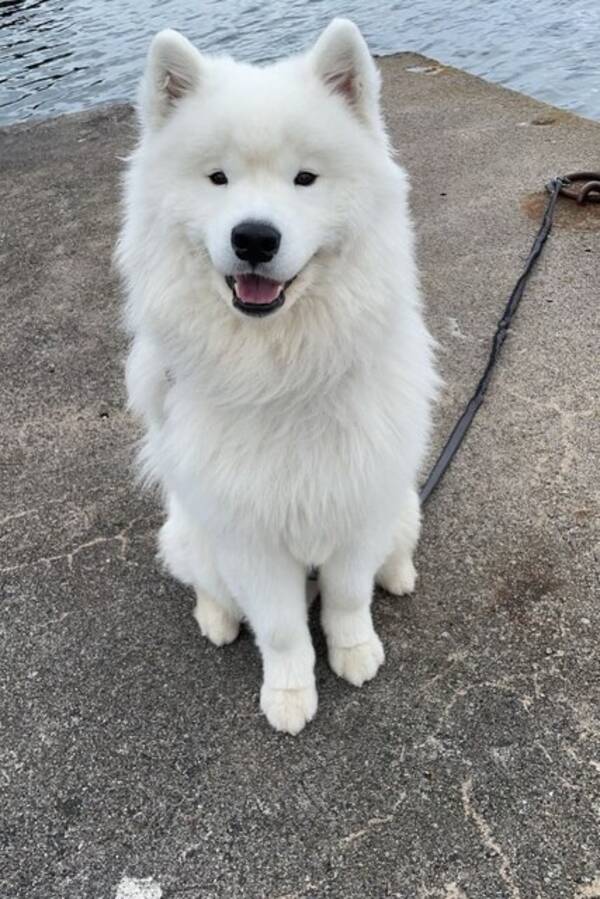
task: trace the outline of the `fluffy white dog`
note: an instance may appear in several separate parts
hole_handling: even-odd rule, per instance
[[[296,734],[314,717],[318,705],[314,673],[315,655],[308,627],[305,582],[308,566],[319,566],[322,621],[331,669],[357,687],[374,677],[385,657],[370,610],[375,579],[392,594],[412,591],[416,579],[412,560],[421,522],[415,483],[430,431],[430,407],[436,388],[431,339],[422,320],[405,173],[393,160],[380,113],[378,72],[359,30],[348,20],[334,20],[308,53],[261,68],[201,54],[179,33],[164,30],[153,39],[140,92],[141,139],[127,170],[125,219],[117,257],[127,288],[127,322],[132,338],[126,378],[131,407],[143,418],[146,431],[142,457],[146,474],[161,485],[168,517],[160,533],[160,554],[171,573],[197,593],[195,616],[203,634],[218,647],[235,640],[242,618],[252,627],[264,664],[260,706],[274,728]]]

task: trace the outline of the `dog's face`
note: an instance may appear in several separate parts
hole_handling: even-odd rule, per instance
[[[190,251],[200,259],[218,296],[236,313],[260,318],[290,307],[319,276],[320,263],[333,253],[339,255],[374,213],[377,199],[377,166],[389,157],[379,110],[379,75],[359,32],[349,21],[335,20],[308,54],[263,68],[239,64],[229,59],[204,57],[176,32],[161,32],[152,43],[142,89],[141,115],[143,124],[145,184],[167,229],[183,231]]]

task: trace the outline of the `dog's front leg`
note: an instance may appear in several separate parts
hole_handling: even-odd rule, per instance
[[[341,548],[321,567],[319,576],[321,588],[321,621],[327,640],[329,663],[334,672],[357,687],[374,677],[384,660],[384,652],[381,642],[374,629],[371,612],[375,573],[380,561],[372,550],[358,543]]]
[[[267,547],[263,541],[250,540],[245,535],[234,541],[235,548],[221,545],[218,550],[218,563],[221,574],[247,619],[254,632],[263,662],[263,682],[260,701],[261,708],[272,726],[277,730],[296,734],[314,717],[317,707],[317,696],[314,673],[315,655],[308,626],[308,615],[305,590],[306,570],[281,547]]]

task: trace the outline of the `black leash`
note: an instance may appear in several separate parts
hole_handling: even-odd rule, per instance
[[[600,173],[588,172],[579,172],[564,176],[557,176],[546,185],[549,196],[544,212],[543,219],[535,238],[524,268],[510,295],[496,329],[487,363],[481,378],[471,398],[470,398],[419,492],[421,507],[425,504],[442,479],[463,441],[477,412],[482,404],[503,344],[507,336],[513,319],[522,298],[529,277],[551,231],[555,207],[558,197],[561,193],[574,200],[580,205],[586,202],[600,202]],[[317,579],[317,572],[314,568],[308,577],[312,580]],[[579,190],[572,186],[578,182],[585,182]]]
[[[419,493],[422,507],[440,482],[452,461],[469,429],[476,414],[482,404],[503,344],[524,292],[527,282],[551,229],[555,205],[559,194],[574,181],[583,180],[576,175],[554,178],[546,186],[550,195],[544,213],[543,219],[522,272],[510,295],[492,340],[492,345],[487,364],[477,387],[456,424]]]

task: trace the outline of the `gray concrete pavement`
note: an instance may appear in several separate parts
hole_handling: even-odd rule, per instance
[[[248,635],[221,651],[201,640],[191,615],[191,597],[156,568],[152,540],[159,517],[154,501],[132,486],[133,426],[124,408],[118,292],[109,259],[117,227],[119,161],[135,139],[130,110],[118,107],[0,131],[0,373],[0,573],[2,589],[0,675],[0,896],[4,899],[182,899],[190,897],[399,897],[403,899],[580,899],[600,896],[600,739],[598,446],[600,442],[598,265],[600,212],[560,204],[554,233],[522,306],[485,406],[459,458],[426,511],[418,591],[410,600],[378,596],[375,613],[388,661],[373,683],[359,691],[333,677],[318,639],[320,715],[297,740],[274,734],[258,711],[259,660]],[[401,158],[411,172],[428,314],[447,387],[438,413],[437,448],[479,375],[493,328],[537,227],[543,182],[554,173],[599,166],[600,126],[410,54],[382,59],[388,115]]]

